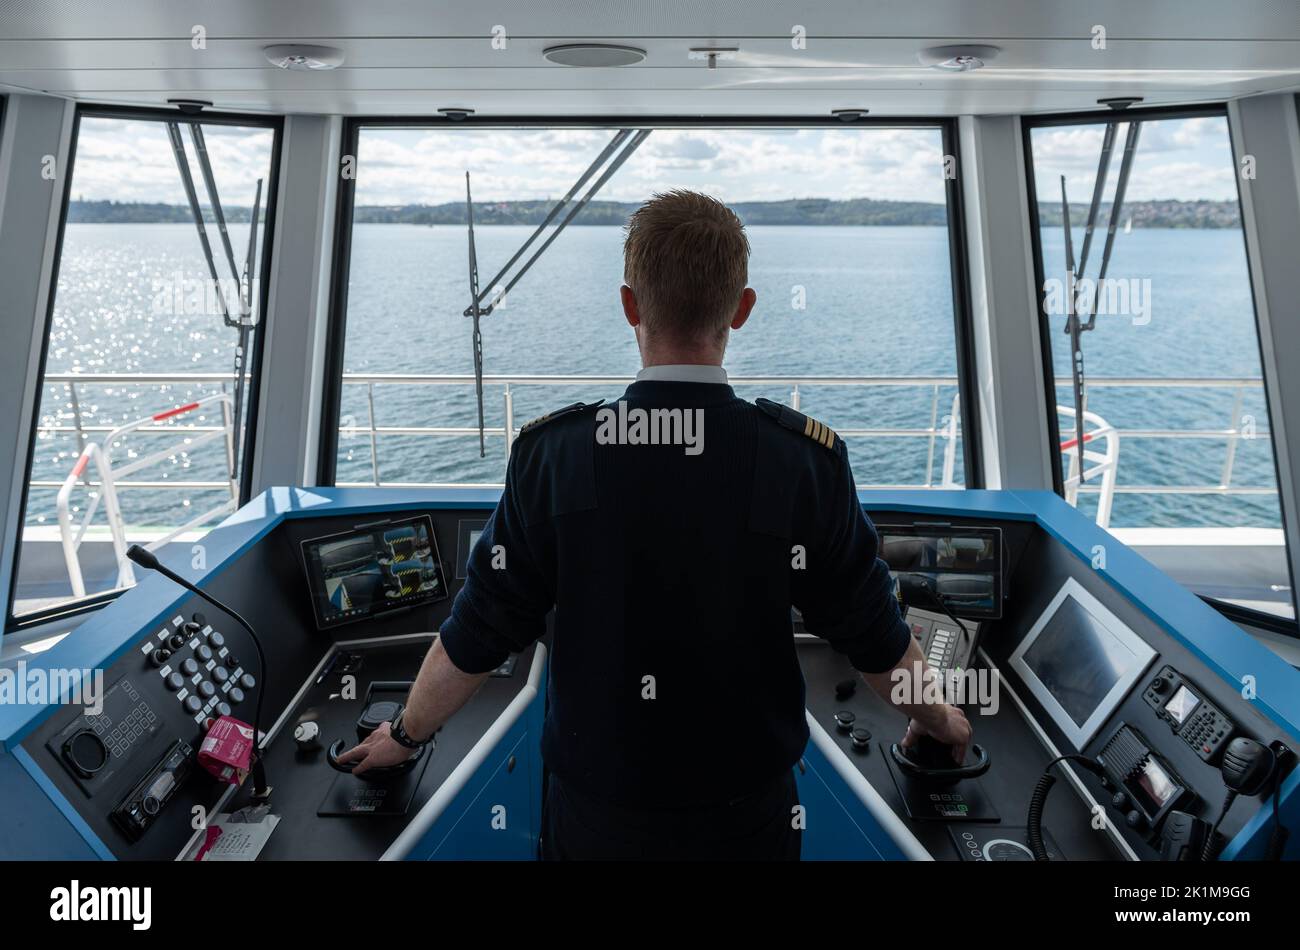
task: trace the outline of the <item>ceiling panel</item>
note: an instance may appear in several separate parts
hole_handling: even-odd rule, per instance
[[[627,109],[635,113],[820,114],[833,107],[862,106],[879,114],[1036,111],[1093,107],[1099,96],[1135,94],[1154,102],[1202,101],[1300,87],[1300,6],[1295,0],[1068,2],[1033,0],[902,2],[830,0],[803,11],[772,0],[642,0],[638,2],[506,2],[493,5],[433,4],[399,0],[172,0],[168,2],[0,1],[0,89],[43,92],[87,101],[157,105],[174,96],[211,99],[221,108],[272,111],[408,114],[448,104],[469,106],[484,114],[589,114]],[[541,57],[545,46],[581,38],[623,40],[648,51],[645,63],[621,69],[589,70],[552,66]],[[342,69],[319,73],[282,72],[264,61],[262,46],[290,40],[340,45],[347,56]],[[919,48],[976,38],[1002,47],[1002,54],[981,72],[953,75],[919,66]],[[686,58],[692,45],[736,45],[740,53],[714,70]],[[790,31],[796,18],[809,32],[806,49],[793,49]],[[507,28],[505,49],[494,48],[488,37],[496,24]],[[1094,49],[1091,30],[1098,23],[1108,31],[1105,50]],[[206,47],[196,50],[189,40],[195,23],[206,29]]]

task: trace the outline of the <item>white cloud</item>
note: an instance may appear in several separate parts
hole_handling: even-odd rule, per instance
[[[1222,117],[1185,118],[1144,122],[1138,142],[1125,200],[1236,200],[1237,194],[1226,124]],[[1036,128],[1032,133],[1035,180],[1041,201],[1060,201],[1059,175],[1065,174],[1071,202],[1089,201],[1103,142],[1104,125],[1092,124],[1083,126]],[[1106,200],[1114,195],[1128,126],[1121,124],[1115,142],[1107,181]]]

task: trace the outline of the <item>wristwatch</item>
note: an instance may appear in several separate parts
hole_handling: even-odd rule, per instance
[[[413,739],[405,730],[404,723],[405,707],[390,721],[390,736],[400,745],[409,749],[419,749],[429,744],[433,740],[433,735],[422,741]]]

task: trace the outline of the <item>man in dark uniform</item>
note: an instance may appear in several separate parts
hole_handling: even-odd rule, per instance
[[[548,858],[797,858],[800,851],[794,766],[809,740],[802,677],[792,637],[791,605],[800,609],[806,629],[845,655],[870,686],[892,703],[895,677],[924,675],[925,661],[901,617],[873,527],[860,508],[844,441],[823,423],[765,399],[752,404],[734,396],[721,363],[730,332],[743,327],[757,299],[747,283],[748,242],[739,219],[719,201],[691,192],[670,192],[653,199],[631,216],[626,236],[623,311],[637,338],[644,368],[615,404],[570,405],[523,427],[510,456],[503,495],[470,557],[467,580],[421,669],[404,714],[344,756],[357,773],[402,761],[466,701],[491,670],[544,634],[546,615],[556,610],[542,748],[548,771],[543,853]],[[951,745],[959,761],[971,736],[968,720],[952,705],[895,703],[910,719],[904,746],[927,734]]]

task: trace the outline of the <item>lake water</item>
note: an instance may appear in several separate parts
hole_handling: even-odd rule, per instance
[[[751,281],[760,299],[750,323],[733,336],[726,363],[732,375],[956,375],[947,231],[937,227],[752,227]],[[159,283],[205,273],[191,225],[72,225],[67,228],[47,367],[50,372],[230,372],[234,334],[216,316],[155,311]],[[1119,236],[1110,275],[1151,279],[1150,322],[1137,327],[1129,317],[1103,317],[1084,343],[1092,376],[1258,376],[1259,355],[1240,231],[1148,230]],[[358,225],[354,231],[345,362],[350,373],[472,374],[465,233],[456,227]],[[634,341],[620,311],[621,231],[615,227],[572,227],[564,232],[497,312],[482,321],[486,374],[633,374],[639,364]],[[502,440],[489,438],[487,459],[478,458],[477,438],[383,436],[378,459],[381,480],[500,482],[505,466]],[[1089,407],[1120,428],[1227,428],[1234,403],[1231,390],[1094,389]],[[927,428],[934,403],[933,388],[803,387],[801,408],[836,428]],[[1279,524],[1276,496],[1118,496],[1113,525]],[[1120,484],[1218,484],[1226,452],[1224,440],[1130,439],[1120,449]],[[473,386],[405,387],[380,385],[374,391],[376,420],[382,426],[475,426]],[[919,484],[941,476],[942,439],[927,472],[927,439],[876,437],[849,439],[858,485]],[[86,423],[111,426],[213,392],[213,386],[78,387]],[[221,492],[134,490],[121,495],[128,521],[139,526],[175,523],[220,500]],[[353,428],[340,439],[339,482],[371,481],[366,388],[345,386],[342,417]],[[214,443],[189,455],[181,451],[135,478],[162,481],[219,480],[225,476],[222,450]],[[515,425],[575,399],[617,398],[619,388],[533,386],[515,387]],[[486,283],[531,230],[523,227],[491,227],[477,231],[481,279]],[[74,437],[46,431],[36,447],[35,479],[62,480],[78,455]],[[1267,438],[1238,445],[1233,484],[1274,486],[1273,462]],[[71,424],[66,386],[46,383],[41,406],[43,424]],[[27,523],[54,523],[54,489],[32,488]],[[1060,319],[1054,317],[1051,339],[1059,379],[1070,378]],[[1268,429],[1262,390],[1247,390],[1241,410]],[[1061,235],[1049,230],[1042,235],[1050,275],[1061,268]],[[485,387],[487,424],[503,424],[501,387]],[[789,387],[738,387],[742,396],[789,400]],[[950,413],[956,387],[944,385],[937,400],[939,419]],[[117,449],[123,457],[148,449],[148,439],[138,436]]]

